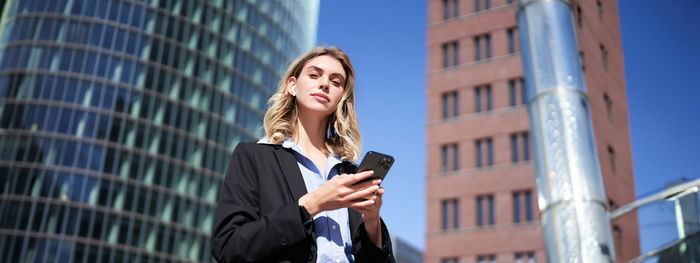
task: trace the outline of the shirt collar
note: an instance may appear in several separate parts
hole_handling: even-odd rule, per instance
[[[260,144],[281,145],[282,147],[293,150],[298,154],[302,155],[308,159],[308,158],[299,148],[290,137],[285,137],[281,144],[278,143],[276,144],[270,141],[267,137],[264,137],[256,143]],[[329,154],[328,159],[328,163],[329,167],[333,167],[337,164],[343,162],[334,154]]]

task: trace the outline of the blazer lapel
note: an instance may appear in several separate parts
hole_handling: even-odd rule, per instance
[[[289,188],[293,196],[294,200],[298,200],[302,196],[308,192],[304,182],[294,154],[282,147],[277,147],[275,151],[274,151],[283,174]]]

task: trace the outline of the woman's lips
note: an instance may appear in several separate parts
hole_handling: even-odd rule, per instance
[[[328,96],[322,93],[311,93],[313,94],[310,94],[318,100],[322,102],[330,102],[330,100]]]

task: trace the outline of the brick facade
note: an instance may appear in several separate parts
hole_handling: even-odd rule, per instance
[[[486,10],[484,0],[480,0],[480,12],[475,12],[475,0],[428,0],[427,59],[427,171],[426,180],[427,230],[425,260],[429,263],[440,263],[444,260],[456,258],[462,263],[477,262],[479,256],[495,256],[497,262],[516,262],[516,253],[523,253],[523,262],[528,262],[527,253],[533,253],[536,262],[546,262],[544,240],[539,220],[531,135],[527,136],[530,161],[524,160],[522,133],[529,133],[529,120],[526,106],[521,103],[522,90],[518,80],[523,77],[516,20],[517,1],[491,0]],[[585,76],[599,161],[609,205],[621,206],[635,200],[634,181],[623,61],[617,1],[600,0],[601,14],[597,0],[571,1]],[[640,251],[636,213],[630,213],[610,223],[621,231],[613,233],[618,262],[625,262],[639,255]],[[519,223],[515,222],[514,193],[530,190],[533,221],[528,221],[521,217]],[[493,195],[494,224],[477,225],[477,196]],[[443,229],[442,200],[458,199],[458,227]],[[443,171],[442,145],[458,144],[458,171]],[[477,166],[477,140],[490,138],[492,143],[493,165]],[[458,95],[458,115],[443,119],[443,94],[455,91]],[[458,42],[458,65],[443,67],[443,43]],[[474,36],[490,35],[490,58],[475,61],[477,53]],[[449,3],[449,15],[454,2],[458,2],[458,16],[444,19],[444,4]],[[486,110],[486,94],[483,89],[478,96],[475,88],[490,85],[491,110]],[[518,161],[513,163],[513,134],[516,135]],[[514,52],[509,53],[508,29],[512,29]],[[482,165],[488,157],[488,148],[481,144]],[[515,106],[511,106],[511,79],[515,84]],[[524,213],[524,195],[519,195],[520,211]],[[482,210],[488,219],[488,204],[482,200]],[[481,111],[477,113],[476,96],[481,97]],[[607,51],[607,71],[604,65],[603,50]],[[578,7],[581,11],[581,26],[578,25]],[[485,52],[481,38],[481,53]],[[614,154],[612,162],[610,148]]]

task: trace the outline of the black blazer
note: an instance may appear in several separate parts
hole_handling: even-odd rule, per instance
[[[303,218],[309,216],[298,206],[298,199],[307,192],[298,164],[292,150],[276,145],[249,143],[239,143],[234,151],[221,189],[215,214],[213,230],[211,238],[211,254],[220,262],[315,262],[317,249],[313,224],[304,225]],[[367,236],[361,214],[354,209],[348,208],[349,222],[355,262],[395,262],[388,230],[382,220],[382,248],[377,247]],[[358,167],[349,162],[344,162],[337,165],[339,173],[354,173]]]

